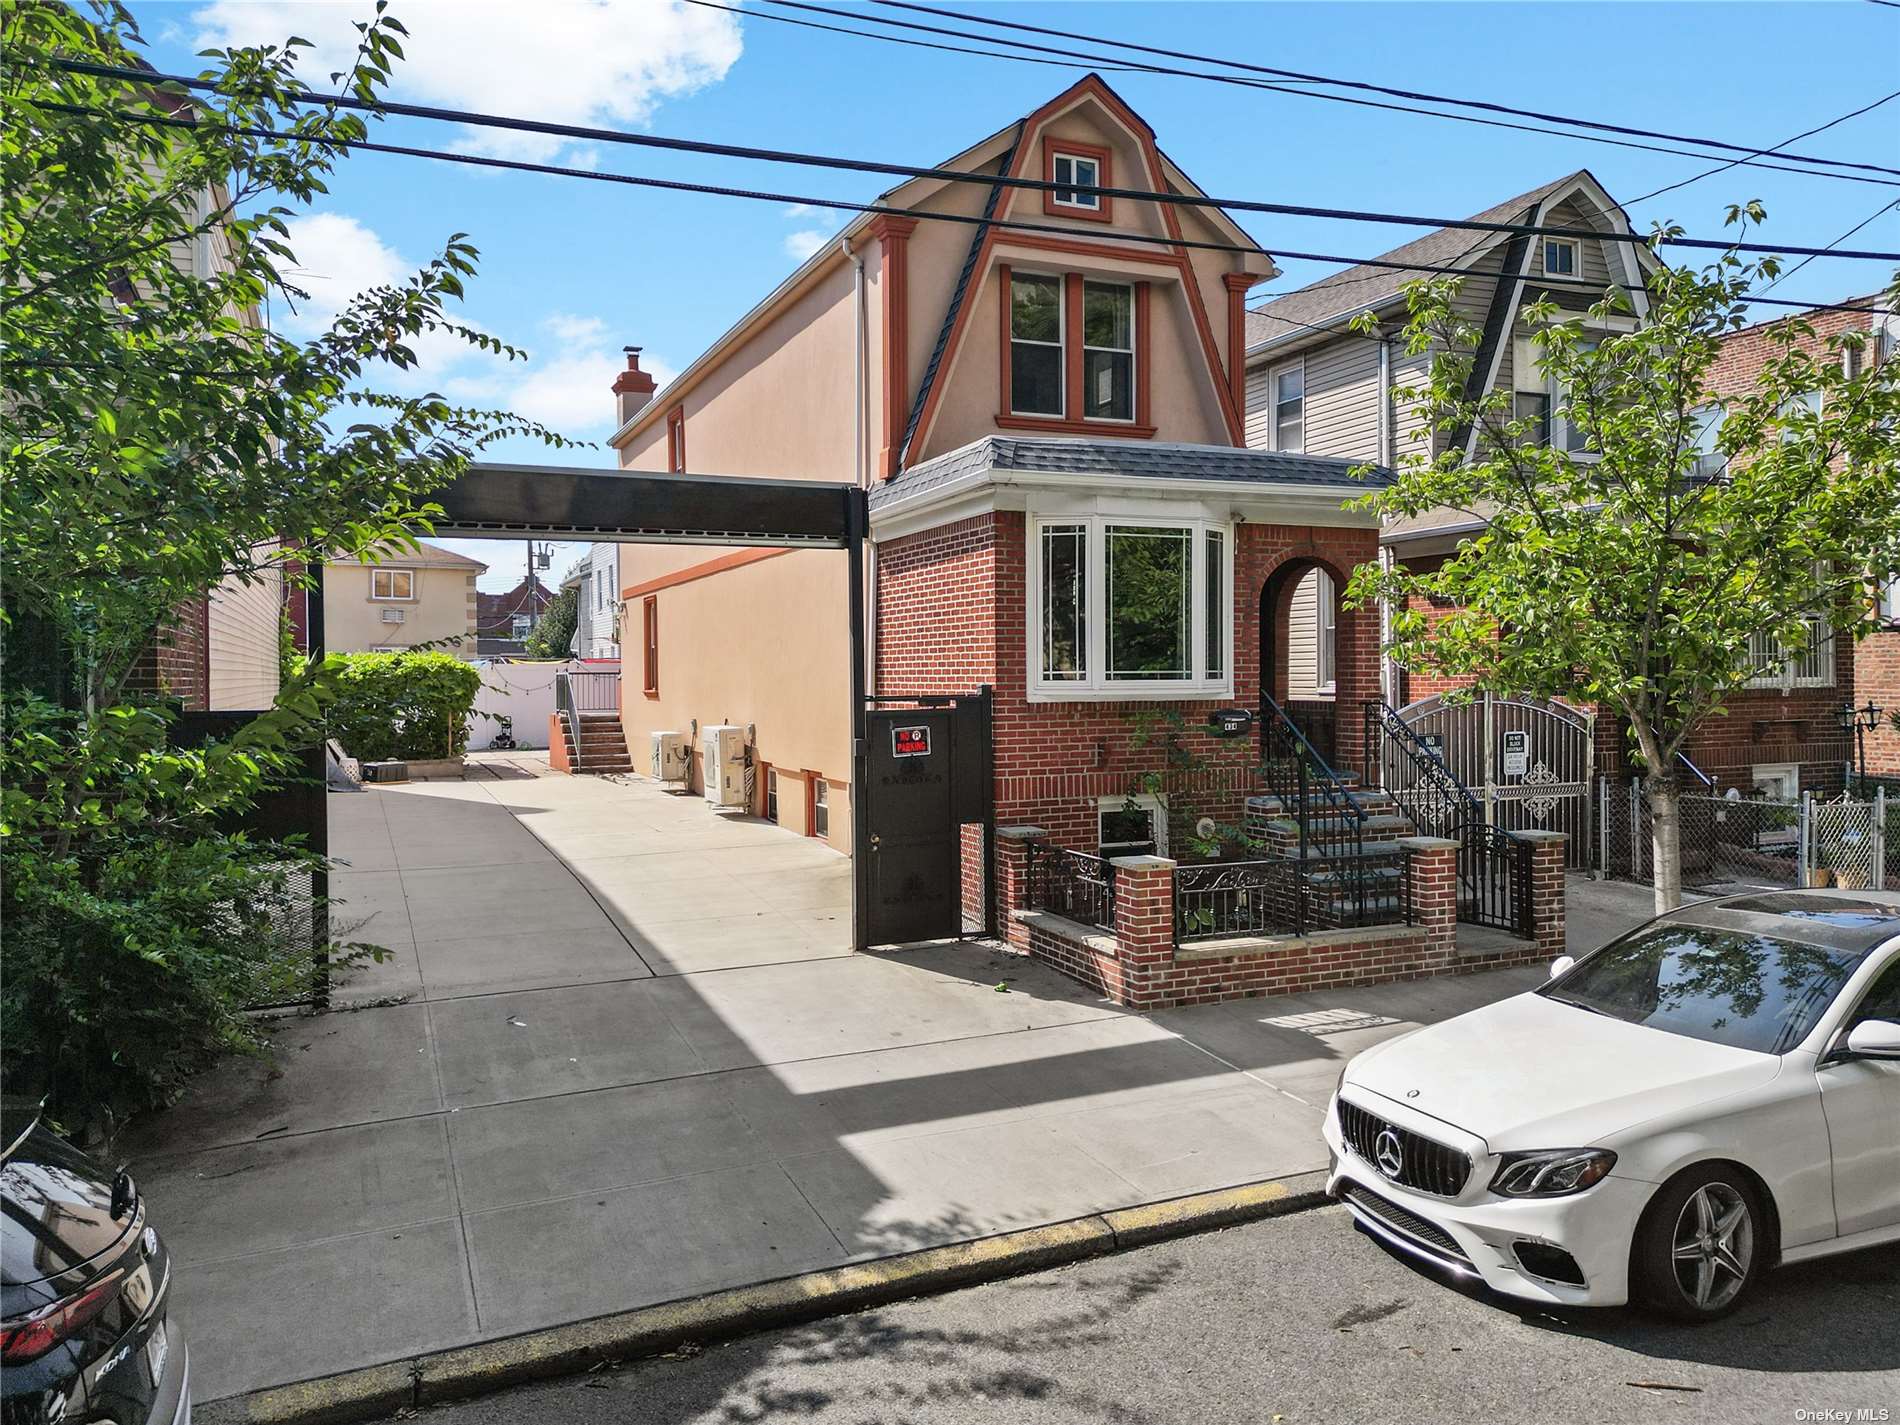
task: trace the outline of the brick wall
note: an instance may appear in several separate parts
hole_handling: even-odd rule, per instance
[[[203,711],[210,707],[209,670],[210,633],[209,626],[209,598],[203,596],[183,602],[136,660],[124,686],[129,693],[176,697],[187,711]]]
[[[1238,823],[1254,754],[1251,739],[1217,740],[1203,730],[1214,707],[1259,705],[1261,594],[1277,571],[1278,615],[1284,619],[1297,573],[1320,562],[1343,584],[1357,564],[1377,558],[1375,531],[1243,524],[1237,531],[1235,555],[1234,698],[1153,702],[1030,702],[1027,693],[1025,518],[1020,512],[998,512],[878,545],[877,673],[879,690],[888,693],[955,693],[988,683],[994,687],[998,822],[1042,825],[1057,844],[1084,851],[1097,849],[1099,800],[1147,791],[1150,775],[1165,776],[1174,846],[1201,814]],[[1351,612],[1339,616],[1336,633],[1337,701],[1345,709],[1378,695],[1377,616]],[[1341,751],[1348,763],[1358,758],[1358,738],[1343,737]],[[1136,719],[1178,717],[1178,729],[1154,720],[1146,732]],[[1182,755],[1205,764],[1199,771],[1178,770]]]
[[[1890,717],[1900,709],[1900,627],[1889,626],[1872,633],[1858,644],[1854,651],[1854,700],[1862,706],[1870,700],[1884,710],[1879,727],[1865,736],[1867,770],[1871,775],[1900,776],[1900,731],[1895,730]]]

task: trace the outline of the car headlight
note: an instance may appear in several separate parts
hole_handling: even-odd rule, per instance
[[[1608,1176],[1617,1159],[1615,1152],[1594,1148],[1505,1153],[1491,1185],[1492,1192],[1511,1197],[1554,1197],[1582,1192]]]

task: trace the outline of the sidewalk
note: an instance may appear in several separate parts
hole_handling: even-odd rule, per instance
[[[643,785],[551,776],[517,755],[514,776],[332,796],[333,847],[353,863],[336,888],[395,958],[343,987],[337,1001],[366,1007],[282,1023],[276,1067],[236,1062],[205,1076],[182,1104],[141,1126],[136,1171],[178,1263],[174,1311],[191,1335],[199,1395],[205,1399],[754,1281],[1324,1166],[1319,1117],[1344,1058],[1382,1037],[1528,987],[1541,970],[1435,980],[1136,1016],[1034,962],[976,945],[849,955],[847,862],[814,843]]]

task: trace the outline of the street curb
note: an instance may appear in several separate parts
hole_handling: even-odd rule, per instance
[[[340,1425],[382,1419],[404,1408],[468,1398],[529,1381],[584,1372],[597,1365],[656,1355],[688,1343],[723,1340],[1016,1275],[1322,1205],[1326,1173],[1312,1172],[1102,1213],[970,1241],[770,1281],[212,1401],[193,1412],[200,1425]]]

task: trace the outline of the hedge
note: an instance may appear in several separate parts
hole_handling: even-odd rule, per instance
[[[349,755],[365,761],[392,759],[417,760],[458,756],[466,750],[469,717],[482,680],[477,668],[446,652],[400,652],[343,654],[337,701],[327,710],[329,732]]]

